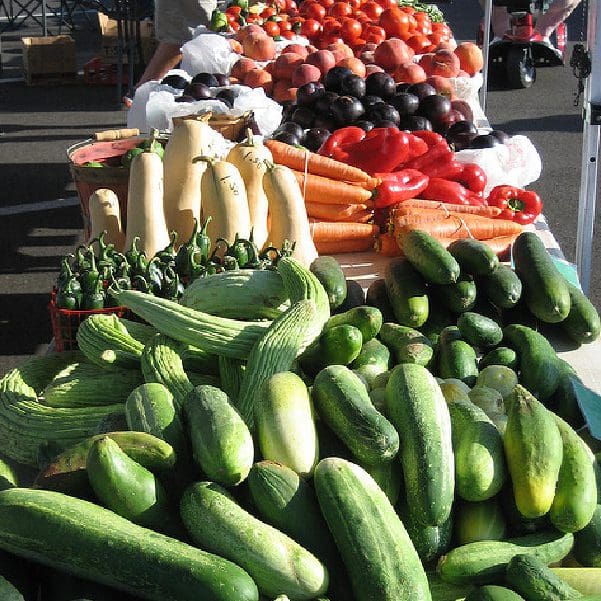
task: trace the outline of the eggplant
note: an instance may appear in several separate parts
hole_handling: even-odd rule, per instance
[[[378,103],[370,107],[366,112],[367,118],[375,122],[382,121],[389,121],[398,126],[400,119],[399,113],[395,107],[387,103],[383,102],[382,103]]]
[[[430,95],[425,97],[420,101],[417,114],[424,117],[432,122],[440,122],[446,114],[451,110],[451,100],[446,96],[436,94],[434,95]]]
[[[286,121],[279,126],[274,133],[286,132],[290,133],[300,139],[304,134],[304,130],[298,123],[290,121]]]
[[[375,125],[372,121],[366,120],[358,120],[354,125],[362,129],[367,132],[371,131],[371,129],[374,129]]]

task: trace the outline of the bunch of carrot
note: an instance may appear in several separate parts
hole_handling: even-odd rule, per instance
[[[327,157],[274,140],[266,140],[265,144],[271,152],[275,162],[292,169],[303,194],[310,223],[310,229],[316,248],[320,254],[336,254],[350,252],[359,252],[373,249],[374,244],[379,228],[371,222],[373,218],[373,195],[380,181],[359,169]]]
[[[437,239],[445,246],[458,239],[471,237],[483,241],[502,257],[507,254],[513,242],[522,231],[522,226],[512,221],[497,218],[501,210],[495,207],[445,204],[436,201],[417,199],[411,199],[400,204],[392,213],[388,232],[380,236],[377,246],[379,252],[388,256],[397,256],[401,254],[402,239],[405,234],[414,229],[425,231]]]

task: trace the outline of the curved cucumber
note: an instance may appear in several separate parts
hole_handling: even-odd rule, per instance
[[[333,315],[326,323],[324,327],[324,332],[336,326],[345,325],[353,326],[360,330],[362,337],[364,343],[375,337],[379,332],[382,325],[382,314],[378,308],[366,305],[362,305],[351,309],[345,312]]]
[[[508,588],[496,585],[485,585],[487,586],[479,587],[473,590],[465,597],[465,601],[525,601],[522,597],[515,592]]]
[[[428,297],[423,279],[406,259],[394,259],[388,263],[385,272],[385,282],[387,294],[397,322],[403,325],[415,328],[419,327],[425,323],[428,317],[429,307]]]
[[[397,363],[414,363],[425,366],[429,364],[432,359],[434,353],[430,340],[420,332],[412,328],[394,323],[384,323],[380,331],[380,338],[384,344],[394,352]]]
[[[459,278],[460,268],[458,263],[450,252],[435,238],[420,230],[411,230],[402,237],[402,249],[404,254],[413,266],[428,282],[441,285],[454,283]]]
[[[318,256],[311,264],[309,268],[312,273],[316,276],[326,291],[331,309],[335,309],[343,303],[347,295],[347,285],[344,273],[338,261],[333,256]]]
[[[488,245],[478,240],[467,238],[452,242],[447,249],[450,254],[454,257],[459,264],[462,273],[466,273],[475,276],[485,276],[490,274],[500,264],[497,256]]]
[[[473,346],[480,348],[492,347],[497,345],[501,342],[503,335],[501,328],[496,321],[480,314],[469,311],[461,314],[457,321],[457,325],[462,335],[467,342]]]
[[[590,521],[583,529],[575,533],[574,538],[574,543],[573,554],[576,560],[584,567],[601,568],[601,505],[597,505]]]
[[[505,265],[500,264],[495,268],[493,272],[484,278],[483,287],[485,293],[490,301],[500,309],[511,309],[517,304],[522,295],[522,283],[520,279],[513,269]]]
[[[395,317],[388,295],[384,278],[380,278],[372,282],[368,288],[366,295],[366,303],[370,306],[378,308],[382,315],[383,323],[395,321]]]
[[[574,340],[579,343],[589,343],[597,339],[601,331],[601,320],[595,307],[582,291],[572,284],[568,284],[568,288],[570,299],[570,310],[567,317],[561,323],[562,329]]]
[[[462,313],[470,310],[475,306],[477,292],[476,285],[472,276],[466,274],[462,274],[455,283],[444,285],[437,285],[432,287],[438,301],[449,310],[455,313]]]
[[[454,513],[455,525],[455,532],[457,543],[463,545],[477,541],[490,540],[502,540],[505,538],[507,529],[503,513],[498,500],[498,496],[481,502],[461,502],[457,507]]]

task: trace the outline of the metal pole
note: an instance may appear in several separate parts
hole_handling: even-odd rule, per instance
[[[483,82],[480,95],[480,102],[483,112],[486,113],[486,104],[488,80],[489,60],[490,29],[491,25],[492,5],[493,0],[484,0],[484,21],[483,25],[484,29],[483,34],[483,55],[484,63],[482,72],[483,74]]]

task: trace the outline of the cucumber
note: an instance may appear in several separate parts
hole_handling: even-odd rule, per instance
[[[574,534],[574,543],[573,554],[576,560],[584,567],[601,568],[601,505],[597,505],[590,521],[584,528]]]
[[[499,496],[501,504],[507,525],[509,535],[514,536],[520,536],[552,529],[548,514],[537,518],[526,518],[518,510],[514,495],[512,482],[508,481]]]
[[[367,342],[377,335],[382,325],[382,315],[379,309],[365,305],[351,308],[350,310],[334,315],[327,321],[324,327],[325,331],[329,330],[334,327],[342,325],[348,325],[353,326],[360,330],[363,342]]]
[[[324,288],[327,294],[331,310],[338,308],[344,301],[347,295],[347,288],[345,275],[338,261],[333,256],[318,256],[311,264],[309,268],[312,273],[316,276]]]
[[[417,328],[424,324],[428,318],[429,304],[424,281],[420,274],[415,270],[406,259],[393,259],[387,265],[385,271],[385,283],[387,293],[396,321],[402,325]]]
[[[486,387],[497,391],[503,399],[509,397],[518,383],[518,377],[514,370],[505,366],[499,365],[492,365],[484,368],[478,375],[476,383],[476,387]]]
[[[369,392],[369,396],[372,403],[376,409],[386,417],[385,400],[385,387],[383,388],[372,388]]]
[[[253,581],[245,571],[231,562],[135,524],[95,504],[51,491],[16,488],[0,492],[0,547],[28,559],[93,580],[153,601],[176,599],[180,601],[196,601],[200,598],[209,601],[258,601],[258,591]]]
[[[449,518],[454,492],[454,461],[451,437],[451,422],[448,408],[438,384],[426,368],[415,364],[401,364],[393,369],[386,387],[386,412],[402,437],[403,441],[400,454],[407,497],[411,502],[416,519],[422,524],[435,526],[443,524]]]
[[[444,581],[459,584],[488,584],[503,579],[507,564],[514,556],[521,553],[535,556],[548,565],[562,560],[569,552],[573,544],[573,534],[562,534],[555,531],[545,531],[503,541],[480,541],[471,543],[454,548],[446,555],[442,557],[438,565],[438,569]]]
[[[505,451],[508,469],[511,477],[517,508],[524,517],[535,518],[543,515],[548,512],[552,505],[563,456],[563,447],[561,434],[552,414],[524,388],[518,385],[506,403],[508,419],[504,440]]]
[[[349,324],[342,324],[325,331],[306,349],[299,359],[301,367],[308,375],[313,376],[327,365],[347,365],[353,362],[361,351],[363,339],[359,329]]]
[[[157,530],[164,531],[170,528],[170,522],[168,502],[165,490],[155,475],[128,457],[108,436],[95,441],[88,453],[86,465],[88,477],[95,494],[104,506],[132,522]]]
[[[522,597],[512,590],[502,586],[494,585],[485,585],[487,586],[479,587],[473,590],[465,597],[465,601],[525,601]]]
[[[513,257],[515,265],[515,270],[523,284],[526,303],[532,314],[542,321],[549,323],[555,323],[563,321],[568,315],[570,310],[570,295],[567,282],[558,270],[542,241],[534,232],[522,232],[513,243]]]
[[[501,309],[510,309],[516,306],[522,295],[522,283],[515,271],[506,265],[501,264],[496,267],[492,273],[483,279],[483,290],[490,301],[496,306]]]
[[[315,379],[311,393],[318,415],[345,444],[359,461],[370,464],[389,461],[397,454],[399,446],[399,437],[393,425],[380,413],[374,408],[369,398],[367,391],[357,376],[344,366],[332,365],[321,371]]]
[[[595,307],[582,291],[574,285],[567,283],[570,300],[570,309],[568,315],[561,323],[562,329],[575,341],[580,344],[589,343],[597,339],[601,331],[601,320]]]
[[[503,329],[504,337],[510,347],[516,350],[519,362],[521,382],[533,395],[542,400],[549,398],[555,391],[559,385],[560,373],[557,356],[549,341],[541,334],[526,326],[515,324],[510,324]]]
[[[552,524],[559,530],[563,532],[575,532],[581,530],[590,522],[597,505],[597,489],[593,464],[593,454],[576,432],[563,420],[559,417],[554,415],[555,421],[560,433],[563,445],[563,455],[555,492],[549,515]]]
[[[421,230],[411,230],[402,237],[402,249],[405,256],[417,271],[430,283],[444,285],[456,282],[460,273],[460,266],[453,256],[438,240]]]
[[[484,348],[495,346],[499,344],[504,336],[500,326],[493,320],[480,314],[468,311],[460,315],[457,321],[457,325],[464,339],[470,344],[475,347]]]
[[[401,484],[402,476],[400,468],[397,462],[392,461],[390,462],[360,466],[365,469],[386,495],[393,506],[398,502],[401,490]]]
[[[563,601],[583,596],[550,570],[547,565],[535,556],[523,554],[518,554],[511,559],[506,569],[506,580],[508,584],[528,601]]]
[[[245,422],[230,402],[226,394],[218,388],[208,385],[202,385],[194,388],[187,398],[184,405],[194,460],[207,476],[225,485],[232,486],[237,485],[245,479],[253,463],[254,453],[253,439]]]
[[[473,277],[467,274],[462,274],[455,283],[441,286],[433,286],[432,289],[437,301],[453,313],[461,313],[471,310],[474,306],[476,302],[477,289]]]
[[[354,280],[346,278],[347,295],[341,305],[335,310],[338,312],[342,312],[347,311],[355,307],[366,304],[365,299],[365,294],[360,283]]]
[[[384,493],[370,476],[359,466],[339,458],[323,459],[317,466],[314,475],[315,487],[320,507],[349,573],[354,597],[359,601],[375,599],[379,601],[425,601],[431,599],[427,578],[417,553],[401,521]]]
[[[441,333],[445,327],[457,324],[456,323],[456,316],[450,312],[451,311],[440,303],[431,303],[427,321],[418,330],[429,339],[433,347],[437,346]]]
[[[262,391],[255,409],[255,421],[257,429],[257,436],[262,457],[283,464],[302,476],[310,476],[318,460],[318,442],[308,390],[301,378],[292,372],[281,372],[270,377],[263,385]]]
[[[459,400],[448,404],[451,421],[453,450],[455,461],[455,479],[456,493],[463,499],[467,501],[483,501],[492,497],[500,491],[507,476],[503,446],[503,440],[496,427],[487,416],[484,411],[469,401]]]
[[[429,364],[433,356],[433,349],[430,340],[420,332],[410,327],[392,323],[384,323],[380,332],[380,338],[385,345],[393,351],[397,363],[414,363],[425,366]]]
[[[351,369],[356,369],[364,367],[376,367],[378,371],[374,376],[384,372],[388,370],[390,365],[390,352],[387,346],[381,343],[378,339],[374,338],[364,343],[359,354],[351,364]]]
[[[551,567],[552,571],[569,584],[584,595],[583,600],[590,601],[599,601],[599,595],[601,595],[601,570],[597,568],[565,567]]]
[[[505,409],[502,395],[497,390],[485,386],[477,385],[469,391],[468,396],[469,400],[483,411],[490,419],[493,414],[503,413]]]
[[[6,579],[0,575],[0,598],[4,601],[24,601],[22,594]]]
[[[470,386],[474,384],[478,374],[476,353],[472,346],[461,338],[458,328],[453,326],[449,326],[442,331],[437,351],[437,373],[442,379],[452,378],[460,380]]]
[[[0,490],[4,490],[8,488],[19,487],[19,480],[17,475],[14,469],[5,460],[0,457]]]
[[[500,263],[497,256],[488,245],[478,240],[467,238],[466,239],[456,240],[449,245],[447,249],[450,254],[455,258],[459,265],[462,273],[466,273],[475,276],[485,276],[491,274]]]
[[[366,299],[366,303],[370,306],[378,308],[382,315],[383,322],[393,322],[396,320],[388,295],[384,278],[379,278],[381,279],[374,280],[367,289]]]
[[[324,565],[313,555],[282,532],[262,522],[247,512],[234,501],[226,490],[211,482],[193,483],[184,493],[180,503],[180,510],[183,521],[194,542],[200,547],[232,561],[248,572],[255,581],[261,594],[274,597],[281,593],[298,600],[311,599],[324,593],[328,586],[328,574]]]
[[[350,451],[345,445],[322,420],[318,419],[316,421],[316,429],[318,434],[319,444],[319,460],[329,457],[339,457],[353,461],[355,461]]]
[[[569,424],[575,429],[581,429],[585,424],[585,419],[580,409],[577,396],[577,386],[580,380],[572,367],[564,359],[558,359],[558,366],[560,374],[559,383],[553,395],[548,399],[547,406],[555,413]]]
[[[440,381],[439,385],[446,401],[449,404],[458,400],[470,401],[469,396],[470,388],[465,383],[460,380],[451,378]]]
[[[474,502],[461,501],[456,508],[454,517],[455,523],[455,534],[457,543],[461,545],[484,540],[504,540],[507,531],[506,524],[500,505],[496,497],[484,501]]]

